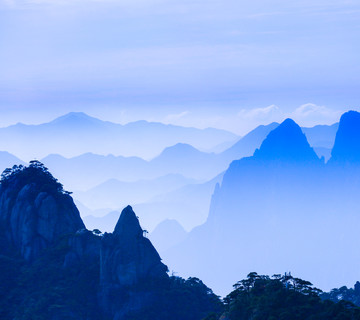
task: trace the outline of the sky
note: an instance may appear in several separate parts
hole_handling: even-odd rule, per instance
[[[101,119],[122,123],[143,119],[186,126],[223,128],[242,135],[257,126],[291,117],[301,125],[330,124],[336,122],[345,110],[360,110],[359,98],[360,72],[360,4],[358,0],[252,0],[97,0],[0,0],[0,127],[19,122],[30,123],[41,123],[71,111],[82,111]]]

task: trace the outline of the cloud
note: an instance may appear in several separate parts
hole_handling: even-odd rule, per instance
[[[175,123],[179,120],[186,116],[191,112],[187,111],[183,111],[183,112],[176,114],[170,114],[166,116],[163,122],[166,123]]]
[[[274,104],[263,108],[245,109],[240,110],[234,118],[235,120],[228,118],[227,123],[231,124],[231,128],[238,133],[243,134],[243,133],[251,130],[257,126],[271,123],[272,122],[281,122],[286,118],[291,118],[301,126],[309,127],[321,124],[332,124],[338,121],[343,111],[335,110],[325,106],[320,106],[313,103],[307,103],[298,107],[294,110],[285,111],[281,108]],[[234,125],[236,120],[236,126]]]
[[[271,105],[263,108],[257,108],[248,110],[244,109],[243,109],[238,113],[238,117],[245,119],[254,120],[267,120],[277,118],[282,118],[283,114],[279,107],[275,105]]]
[[[319,124],[331,124],[339,120],[342,112],[340,111],[331,109],[325,106],[320,106],[313,103],[307,103],[302,105],[293,111],[289,116],[301,125],[304,126],[311,126]]]

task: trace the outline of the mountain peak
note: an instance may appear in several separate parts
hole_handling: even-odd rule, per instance
[[[190,144],[182,143],[177,143],[177,144],[165,148],[157,158],[171,158],[178,157],[183,158],[189,155],[201,154],[203,153],[191,145]]]
[[[256,150],[253,156],[258,159],[269,160],[284,160],[292,162],[303,161],[315,161],[319,160],[316,154],[309,144],[299,125],[293,120],[288,118],[281,123],[278,127],[271,131],[261,145],[260,149]]]
[[[174,145],[169,147],[165,148],[163,152],[170,152],[174,151],[179,152],[177,151],[184,152],[194,152],[199,151],[196,148],[189,144],[183,143],[178,143]]]
[[[68,192],[64,191],[61,184],[55,179],[43,164],[38,161],[31,161],[29,167],[21,166],[14,166],[10,169],[5,169],[1,176],[0,191],[0,223],[6,230],[5,234],[10,244],[20,251],[21,255],[27,260],[31,261],[39,255],[43,249],[47,248],[53,244],[58,238],[64,235],[74,233],[79,230],[85,228],[80,216],[79,212]]]
[[[127,207],[123,209],[114,230],[113,234],[119,236],[125,237],[126,238],[130,238],[142,236],[143,232],[138,219],[135,213],[130,205],[127,206]]]
[[[355,111],[348,111],[342,115],[340,121],[338,131],[336,135],[335,142],[332,152],[332,157],[330,161],[360,161],[360,113]]]
[[[72,125],[87,124],[99,124],[103,123],[103,121],[91,116],[90,116],[83,112],[71,112],[52,120],[54,121],[48,122],[51,124],[57,124],[55,125],[64,124]]]

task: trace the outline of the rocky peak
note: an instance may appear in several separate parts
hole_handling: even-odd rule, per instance
[[[113,234],[114,236],[119,237],[120,237],[131,240],[131,239],[135,239],[139,238],[143,236],[143,231],[141,227],[138,219],[133,210],[131,206],[126,206],[128,207],[124,208],[115,227]]]
[[[340,120],[339,127],[336,135],[335,142],[332,152],[332,156],[330,162],[360,162],[360,113],[355,111],[350,111],[343,114]]]
[[[272,131],[268,135],[261,145],[260,149],[256,150],[253,157],[260,160],[278,160],[291,162],[306,161],[320,161],[314,150],[310,146],[304,134],[299,126],[291,119],[287,119]]]
[[[0,195],[0,222],[5,231],[6,237],[10,244],[16,248],[26,260],[31,261],[39,255],[42,250],[52,245],[63,235],[74,233],[78,230],[85,228],[78,211],[69,193],[63,190],[62,186],[39,161],[32,161],[28,167],[22,166],[15,166],[10,169],[6,169],[1,176]]]
[[[161,262],[161,258],[140,226],[139,222],[131,206],[127,206],[122,212],[116,225],[114,232],[111,234],[105,234],[102,241],[101,264],[102,262],[102,282],[115,284],[122,286],[134,285],[140,281],[150,278],[160,278],[166,275],[167,267]]]
[[[121,319],[124,308],[117,307],[116,302],[111,297],[118,292],[123,292],[129,290],[129,288],[136,288],[153,281],[158,281],[164,279],[168,279],[167,268],[161,261],[160,257],[148,238],[144,235],[137,218],[131,206],[127,206],[122,212],[113,233],[104,235],[101,243],[100,268],[101,302],[103,309],[112,314],[113,319]],[[129,295],[130,300],[126,303],[132,306],[137,305],[136,299],[141,296],[139,294]],[[146,303],[143,300],[142,304]]]

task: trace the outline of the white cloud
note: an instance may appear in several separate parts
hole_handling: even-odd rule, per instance
[[[243,109],[238,113],[238,117],[244,119],[259,120],[263,120],[278,119],[283,117],[283,114],[279,107],[275,105],[271,105],[263,108],[257,108],[248,110],[244,109]]]
[[[304,126],[311,126],[319,124],[331,124],[339,120],[342,112],[340,111],[331,109],[325,106],[321,106],[311,103],[307,103],[302,105],[293,111],[289,116],[301,125]]]
[[[164,121],[161,122],[168,123],[172,123],[174,124],[179,120],[183,118],[189,114],[191,112],[187,111],[183,111],[183,112],[176,114],[170,114],[165,117]]]

